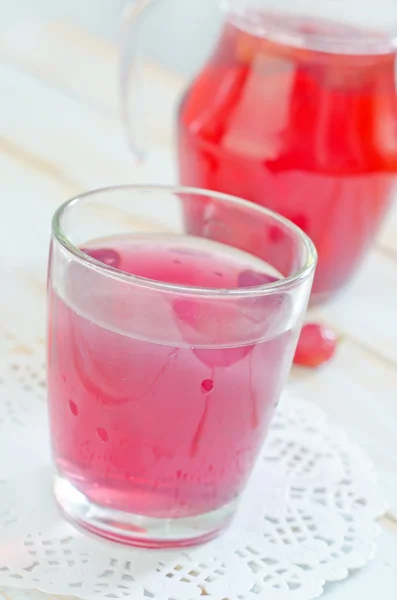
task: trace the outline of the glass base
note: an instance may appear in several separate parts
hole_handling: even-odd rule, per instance
[[[90,501],[86,496],[60,475],[55,475],[54,492],[58,504],[67,519],[87,530],[104,538],[129,545],[148,548],[165,548],[191,546],[209,541],[222,532],[230,523],[236,510],[238,499],[214,511],[193,517],[179,518],[154,518],[125,512],[101,506]]]

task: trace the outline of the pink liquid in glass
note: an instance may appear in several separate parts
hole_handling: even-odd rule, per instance
[[[268,428],[269,422],[288,373],[298,334],[298,327],[283,332],[278,336],[252,344],[229,347],[222,344],[222,336],[229,333],[228,313],[214,315],[225,324],[215,343],[192,346],[189,332],[200,333],[200,327],[208,327],[211,319],[201,319],[203,309],[199,295],[186,300],[171,294],[169,318],[182,335],[180,344],[171,346],[158,342],[152,331],[146,340],[97,322],[87,309],[76,311],[71,294],[67,304],[55,291],[50,290],[49,372],[49,400],[54,459],[59,472],[92,501],[103,506],[153,517],[185,517],[210,512],[236,499],[243,490]],[[117,238],[86,246],[86,251],[98,260],[129,273],[165,282],[193,286],[236,288],[264,283],[275,279],[275,271],[264,263],[242,252],[205,240],[192,247],[191,238],[164,237],[159,239]],[[79,280],[77,271],[70,274],[69,287],[84,290],[89,283]],[[121,309],[115,298],[108,300],[108,314]],[[242,314],[239,323],[244,333],[251,315]],[[216,310],[224,311],[221,302]]]

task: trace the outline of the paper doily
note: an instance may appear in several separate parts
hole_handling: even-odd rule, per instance
[[[205,594],[216,600],[307,600],[320,596],[325,582],[346,578],[350,570],[362,567],[373,556],[378,528],[375,521],[387,508],[378,493],[372,465],[361,451],[338,429],[328,423],[325,414],[313,405],[286,393],[277,412],[264,450],[253,475],[234,524],[225,534],[207,545],[183,551],[149,551],[137,550],[110,543],[78,531],[60,517],[51,495],[51,473],[45,402],[43,348],[33,341],[22,346],[12,334],[5,338],[0,365],[0,585],[95,599],[151,598],[155,600],[193,600]]]

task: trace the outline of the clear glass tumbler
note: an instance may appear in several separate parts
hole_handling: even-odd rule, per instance
[[[316,251],[310,239],[295,225],[273,212],[233,197],[197,189],[125,186],[94,191],[65,203],[54,215],[48,277],[48,381],[51,436],[55,468],[55,496],[63,512],[74,522],[109,539],[147,547],[185,546],[210,539],[230,523],[264,440],[291,365],[316,266]],[[196,214],[203,216],[198,228]]]

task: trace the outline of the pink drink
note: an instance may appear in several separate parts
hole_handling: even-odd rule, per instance
[[[89,302],[72,295],[79,288],[89,294],[90,282],[79,280],[80,271],[72,269],[62,293],[68,304],[54,290],[50,290],[49,375],[49,398],[54,457],[58,472],[94,503],[111,508],[152,517],[187,517],[209,512],[230,503],[241,494],[265,435],[289,368],[300,324],[271,338],[244,345],[227,346],[234,315],[225,304],[206,306],[197,295],[182,299],[171,296],[166,315],[161,322],[179,336],[180,342],[171,346],[160,342],[148,317],[148,336],[141,335],[143,316],[137,315],[140,335],[127,334],[117,326],[121,312],[128,308],[115,297],[106,297],[108,321],[117,324],[111,327],[95,320]],[[91,256],[125,272],[160,281],[189,286],[235,288],[266,283],[277,278],[276,272],[265,263],[245,253],[214,242],[195,238],[166,236],[155,238],[137,236],[104,240],[84,246]],[[252,327],[252,314],[239,313],[239,326],[243,332]],[[212,343],[193,344],[192,340],[205,339],[207,334]],[[217,331],[209,331],[213,322],[217,323]]]
[[[319,263],[313,287],[313,299],[319,301],[328,299],[346,284],[358,267],[375,236],[393,196],[394,179],[397,170],[396,51],[376,54],[342,53],[348,47],[366,39],[370,32],[314,21],[295,20],[258,12],[250,12],[245,23],[238,25],[228,21],[215,51],[185,94],[179,113],[179,158],[181,182],[186,185],[206,188],[236,195],[278,212],[294,222],[312,238],[319,253]],[[310,30],[319,40],[334,37],[342,51],[338,53],[294,45],[294,41],[310,38]],[[257,32],[282,31],[282,43]],[[199,213],[191,216],[197,227],[201,226]]]

